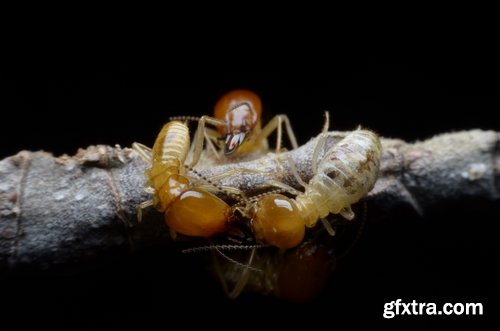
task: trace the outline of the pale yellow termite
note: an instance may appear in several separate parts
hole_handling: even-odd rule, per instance
[[[148,184],[154,191],[154,199],[140,204],[144,208],[152,204],[161,212],[165,211],[172,201],[174,197],[170,195],[170,191],[167,187],[169,178],[174,175],[186,176],[186,170],[183,164],[187,157],[189,150],[190,142],[189,129],[185,124],[179,121],[170,121],[163,126],[155,141],[152,149],[138,143],[133,144],[134,150],[146,161],[152,166],[144,172],[148,180]]]
[[[304,193],[278,181],[268,182],[296,196],[294,200],[278,193],[264,195],[246,207],[247,213],[251,219],[251,226],[258,242],[272,245],[282,248],[291,248],[302,242],[305,234],[305,227],[314,227],[319,220],[323,220],[329,213],[338,214],[351,221],[355,216],[350,206],[367,195],[376,182],[380,163],[381,147],[379,137],[372,131],[359,128],[349,133],[340,141],[328,150],[318,164],[319,151],[323,148],[326,139],[327,123],[313,153],[312,162],[314,175],[308,183],[304,183],[296,173],[297,180],[304,186]],[[334,233],[328,222],[322,221],[329,232]]]
[[[316,247],[313,241],[303,242],[306,227],[314,227],[320,219],[331,236],[335,232],[325,218],[331,213],[340,215],[351,221],[354,217],[351,206],[367,195],[375,184],[378,175],[381,153],[381,144],[378,136],[372,131],[359,128],[349,133],[326,152],[318,163],[320,152],[326,142],[328,126],[328,113],[326,113],[326,123],[312,155],[313,176],[307,184],[295,173],[297,179],[304,187],[304,193],[278,181],[269,181],[270,184],[295,195],[295,200],[281,194],[273,193],[249,199],[244,207],[238,209],[251,218],[250,225],[258,243],[286,249],[293,248],[290,261],[282,269],[276,289],[281,296],[289,297],[295,300],[306,299],[316,294],[322,287],[313,285],[321,283],[318,279],[310,278],[310,272],[321,274],[324,283],[330,269],[330,259],[328,253],[311,253],[310,246]],[[246,267],[240,272],[233,268],[229,270],[237,271],[229,282],[235,285],[230,292],[227,282],[227,273],[216,263],[217,272],[226,293],[232,298],[237,297],[248,282],[252,268],[268,269],[252,263],[257,250],[253,247]],[[284,277],[289,274],[297,275],[298,279]],[[268,277],[267,272],[261,272],[260,277]]]
[[[145,172],[148,182],[149,190],[153,195],[153,199],[142,203],[139,207],[139,212],[146,207],[154,205],[158,211],[164,213],[164,218],[167,225],[176,232],[191,236],[209,237],[222,232],[227,228],[231,217],[231,208],[221,199],[197,185],[192,183],[184,165],[190,148],[189,128],[184,123],[177,121],[171,121],[164,125],[158,136],[152,149],[138,143],[133,143],[133,149],[147,162],[152,166]]]

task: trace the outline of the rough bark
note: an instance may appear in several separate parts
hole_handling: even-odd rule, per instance
[[[147,165],[128,148],[104,146],[91,146],[72,156],[53,157],[50,153],[24,151],[0,161],[0,270],[15,270],[26,266],[44,269],[74,261],[105,256],[111,253],[123,253],[132,249],[163,244],[169,240],[169,234],[162,222],[152,217],[139,224],[136,218],[137,204],[150,198],[143,190],[145,179],[143,173]],[[407,205],[422,215],[430,207],[443,201],[467,198],[498,200],[500,196],[500,132],[473,130],[439,135],[429,140],[410,144],[396,139],[382,139],[383,153],[379,178],[374,189],[369,194],[371,214],[386,214],[398,206]],[[221,184],[239,188],[250,195],[263,189],[267,180],[275,178],[293,186],[297,184],[288,167],[287,155],[294,160],[303,179],[307,181],[312,177],[311,158],[317,137],[295,150],[281,155],[284,161],[277,165],[275,154],[270,153],[252,161],[215,165],[206,159],[195,168],[203,175],[209,177],[240,168],[261,170],[266,174],[244,173],[224,178]],[[347,133],[331,132],[323,150],[327,149]]]

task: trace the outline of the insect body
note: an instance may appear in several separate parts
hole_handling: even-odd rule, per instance
[[[285,251],[266,248],[252,251],[248,262],[252,264],[253,270],[247,268],[242,270],[240,266],[228,260],[214,259],[214,270],[219,279],[224,290],[231,299],[238,297],[244,290],[261,294],[268,294],[273,293],[281,299],[296,302],[306,302],[318,295],[326,284],[331,271],[335,268],[336,260],[336,250],[327,244],[322,243],[315,240],[307,239],[299,245]]]
[[[191,165],[196,164],[201,154],[203,147],[203,140],[205,139],[210,148],[214,150],[213,141],[217,142],[222,138],[224,142],[223,150],[226,157],[259,151],[268,151],[267,138],[275,129],[277,133],[276,153],[281,149],[282,131],[282,124],[284,124],[288,137],[293,148],[299,147],[287,116],[283,114],[275,116],[263,129],[261,126],[262,103],[258,95],[251,91],[247,90],[233,90],[222,96],[215,106],[214,111],[214,117],[208,116],[202,116],[198,122],[198,127],[193,141],[194,149]],[[215,131],[206,127],[207,123],[216,127]]]
[[[325,217],[330,213],[340,214],[347,219],[351,220],[354,216],[350,206],[365,196],[373,187],[377,178],[379,167],[381,151],[381,145],[378,136],[370,130],[357,129],[349,134],[329,151],[318,165],[317,173],[310,181],[306,188],[305,193],[296,197],[297,203],[304,216],[306,226],[310,227],[314,226],[318,219]]]
[[[188,153],[190,140],[188,127],[179,121],[171,121],[164,125],[157,137],[152,150],[151,168],[146,171],[146,176],[155,192],[155,207],[163,213],[172,202],[179,195],[174,188],[188,183],[186,176],[186,170],[183,166],[183,162],[186,158]]]
[[[301,192],[289,186],[272,180],[271,184],[279,187],[296,196],[294,200],[281,194],[273,194],[265,195],[258,199],[249,210],[252,228],[257,239],[261,242],[283,248],[290,248],[296,246],[304,239],[305,227],[313,227],[319,221],[331,213],[341,215],[345,218],[350,220],[354,218],[351,206],[365,196],[373,187],[377,177],[381,152],[381,146],[378,136],[370,130],[357,129],[349,134],[328,151],[316,167],[319,148],[323,147],[325,137],[325,131],[320,138],[313,155],[313,168],[315,174],[305,186],[305,191]],[[324,223],[328,230],[333,233],[333,231],[325,221]]]
[[[143,159],[150,163],[151,167],[145,172],[154,198],[141,204],[140,209],[153,205],[164,214],[166,224],[174,231],[191,236],[209,237],[225,230],[231,213],[231,208],[222,200],[213,194],[191,184],[184,165],[190,146],[189,130],[184,123],[177,121],[171,121],[164,125],[157,138],[152,150],[142,144],[134,143],[133,147]]]

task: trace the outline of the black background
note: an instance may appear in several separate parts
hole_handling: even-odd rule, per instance
[[[58,155],[63,153],[74,154],[78,148],[93,144],[117,144],[128,146],[134,141],[150,143],[169,116],[210,114],[216,101],[223,93],[235,88],[248,88],[257,92],[263,99],[265,112],[268,117],[278,113],[289,114],[301,143],[318,133],[323,123],[323,110],[330,110],[332,119],[332,129],[344,130],[351,129],[359,124],[372,128],[387,137],[396,137],[411,141],[428,138],[436,133],[476,128],[497,129],[500,125],[494,118],[498,104],[498,84],[495,70],[483,63],[454,63],[442,59],[435,62],[381,63],[365,62],[313,67],[309,70],[285,68],[278,72],[238,71],[233,72],[200,70],[182,71],[183,67],[110,60],[99,62],[64,63],[42,70],[21,66],[10,68],[4,73],[1,82],[1,109],[9,114],[8,120],[3,121],[0,156],[5,157],[22,149],[51,151]]]
[[[210,114],[216,99],[232,88],[249,88],[261,96],[267,116],[282,113],[288,114],[301,144],[321,130],[324,110],[331,110],[331,129],[349,130],[361,124],[387,137],[401,138],[410,141],[426,139],[438,133],[478,128],[500,130],[500,121],[496,119],[500,104],[496,71],[491,64],[475,60],[450,61],[446,58],[431,60],[341,62],[322,60],[321,65],[281,67],[279,71],[221,71],[216,64],[205,64],[202,71],[194,66],[141,59],[137,61],[118,59],[53,63],[33,67],[22,65],[10,66],[0,77],[0,106],[3,116],[0,134],[0,159],[24,149],[74,154],[78,148],[93,144],[129,146],[135,140],[151,146],[158,131],[169,116]],[[336,270],[328,287],[318,299],[306,305],[291,304],[271,298],[246,295],[234,302],[227,301],[217,283],[211,280],[193,258],[165,251],[143,252],[132,257],[98,262],[91,266],[47,273],[8,275],[2,278],[2,292],[8,293],[4,302],[24,317],[4,316],[19,322],[30,320],[81,329],[112,329],[173,328],[172,321],[180,321],[182,328],[213,325],[224,329],[245,326],[264,327],[268,318],[286,328],[304,320],[316,329],[319,323],[326,323],[333,328],[342,322],[357,325],[386,327],[389,323],[382,319],[383,303],[400,298],[406,303],[414,299],[421,302],[483,302],[486,316],[436,317],[396,317],[403,327],[445,325],[452,320],[464,325],[491,324],[498,312],[498,273],[495,269],[499,259],[497,240],[498,202],[463,201],[442,203],[422,218],[407,211],[396,213],[388,219],[368,225],[362,240]]]

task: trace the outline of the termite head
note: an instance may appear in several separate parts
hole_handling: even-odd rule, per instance
[[[249,134],[253,129],[257,121],[257,114],[247,102],[240,104],[226,113],[226,133],[224,154],[229,155],[235,152],[239,146],[243,144]]]
[[[209,192],[196,188],[190,188],[181,193],[175,201],[169,206],[164,215],[165,221],[169,228],[184,235],[199,237],[209,237],[224,232],[228,227],[231,216],[231,208],[221,199]]]
[[[286,249],[294,247],[301,243],[305,235],[305,224],[295,201],[281,194],[270,194],[264,196],[259,199],[251,210],[250,213],[252,219],[251,226],[257,240],[263,243]]]
[[[233,154],[245,141],[256,127],[260,126],[260,117],[262,110],[262,106],[260,98],[253,92],[246,90],[234,90],[223,95],[215,105],[214,114],[215,117],[222,120],[226,123],[225,127],[221,127],[219,130],[225,137],[225,144],[224,153],[227,155]]]
[[[164,216],[166,224],[170,229],[187,236],[208,237],[224,232],[227,228],[231,219],[232,214],[231,209],[228,204],[212,193],[200,188],[191,187],[188,178],[180,175],[171,175],[168,180],[163,190],[170,202],[167,206]]]

